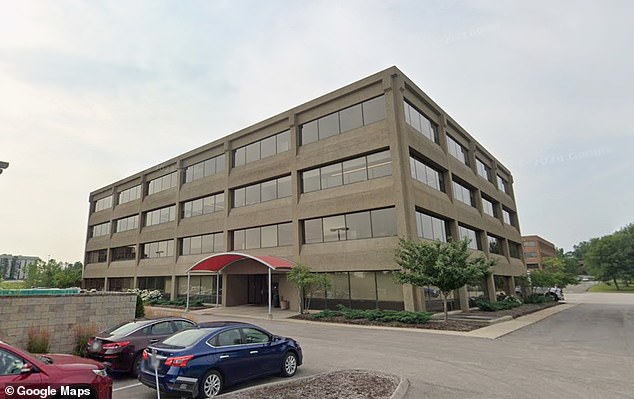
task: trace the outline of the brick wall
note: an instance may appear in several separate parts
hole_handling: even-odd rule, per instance
[[[127,293],[118,293],[100,292],[74,295],[18,296],[0,296],[0,339],[12,345],[25,349],[27,345],[29,328],[38,328],[47,331],[50,335],[49,353],[71,353],[75,344],[75,332],[76,326],[92,327],[98,331],[116,324],[134,319],[136,300],[136,295]]]

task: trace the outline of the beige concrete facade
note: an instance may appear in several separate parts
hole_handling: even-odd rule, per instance
[[[109,234],[96,237],[87,235],[84,277],[86,286],[108,287],[108,279],[127,277],[126,284],[136,286],[142,277],[167,277],[165,290],[173,297],[177,295],[177,278],[184,276],[191,265],[210,254],[180,255],[181,238],[211,233],[223,233],[222,251],[233,251],[233,231],[288,222],[292,225],[291,245],[266,248],[239,250],[254,255],[274,255],[307,265],[317,272],[381,272],[397,268],[393,256],[399,236],[413,238],[418,236],[416,211],[445,220],[448,238],[459,239],[459,226],[467,226],[477,232],[478,252],[498,259],[494,274],[504,276],[518,276],[526,271],[521,252],[521,238],[512,186],[512,174],[398,69],[392,67],[249,127],[92,192],[88,228],[111,221]],[[396,234],[392,236],[305,244],[304,221],[309,219],[385,208],[394,208]],[[302,172],[389,149],[391,175],[309,192],[302,191]],[[308,144],[300,143],[303,124],[372,99],[382,95],[385,101],[385,118]],[[287,175],[291,178],[291,196],[242,207],[232,207],[233,189]],[[236,167],[232,167],[236,149],[287,130],[291,133],[287,151]],[[224,193],[225,206],[222,211],[189,218],[182,218],[183,202],[217,193]],[[445,191],[440,191],[412,178],[410,159],[412,154],[434,166],[442,176]],[[405,101],[437,125],[437,143],[426,137],[406,122],[404,115]],[[245,304],[243,276],[227,272],[223,277],[222,304]],[[185,181],[186,168],[221,154],[225,155],[224,171],[189,182]],[[149,259],[142,259],[143,243],[172,240],[175,248],[173,255]],[[171,205],[176,205],[176,220],[148,227],[143,226],[146,212]],[[399,298],[405,309],[425,309],[422,290],[406,287],[391,297]],[[148,181],[175,171],[178,177],[177,186],[148,196]],[[469,188],[473,199],[473,207],[454,199],[452,181],[456,179]],[[281,274],[273,277],[279,285],[279,294],[296,307],[297,293]],[[136,245],[136,256],[131,260],[113,261],[112,247]],[[448,153],[447,134],[465,148],[468,166]],[[140,184],[143,192],[141,198],[119,205],[117,193]],[[139,227],[128,231],[115,232],[116,219],[139,215]],[[94,202],[110,195],[114,197],[112,207],[94,212]],[[477,174],[475,157],[489,168],[492,178],[487,179]],[[496,236],[500,254],[490,253],[487,235]],[[482,195],[493,204],[495,217],[483,212]],[[468,306],[465,291],[455,296],[461,307]],[[498,186],[495,176],[501,176],[508,184],[507,192]],[[107,251],[106,259],[94,260],[98,250]],[[506,223],[502,215],[503,209],[512,215],[512,223]]]

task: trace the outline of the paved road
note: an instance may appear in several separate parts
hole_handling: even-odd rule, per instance
[[[315,324],[309,325],[279,320],[260,320],[254,321],[275,333],[298,338],[304,349],[306,364],[299,369],[298,378],[325,371],[352,368],[379,370],[405,376],[411,385],[406,397],[411,399],[432,398],[539,398],[543,397],[570,398],[633,398],[634,353],[634,305],[581,303],[576,306],[496,340],[431,334],[419,331],[400,331]],[[115,383],[115,398],[155,398],[154,391],[142,386],[134,386],[136,381],[122,378]],[[258,383],[282,380],[278,378],[269,378]]]

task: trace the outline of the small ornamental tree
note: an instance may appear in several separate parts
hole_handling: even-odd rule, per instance
[[[330,279],[328,275],[324,273],[317,273],[311,272],[309,268],[305,265],[299,264],[291,269],[287,276],[288,280],[296,284],[298,288],[299,302],[299,310],[302,315],[309,310],[311,301],[314,291],[320,289],[327,290],[330,286]]]
[[[485,258],[481,256],[473,258],[468,248],[469,239],[446,242],[437,241],[429,242],[400,238],[398,246],[395,252],[396,263],[400,266],[401,270],[394,272],[395,280],[402,284],[410,284],[414,286],[421,287],[430,285],[438,288],[442,294],[445,323],[448,319],[447,298],[451,291],[482,278],[491,273],[490,268],[495,264],[495,260]]]

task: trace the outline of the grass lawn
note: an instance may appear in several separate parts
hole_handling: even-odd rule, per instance
[[[601,282],[591,287],[587,292],[607,292],[630,293],[634,293],[634,285],[630,285],[629,287],[625,287],[623,283],[619,282],[619,288],[618,292],[613,283],[609,285],[604,282]]]
[[[3,289],[19,289],[26,288],[25,282],[21,281],[1,281],[0,284],[0,288]]]

